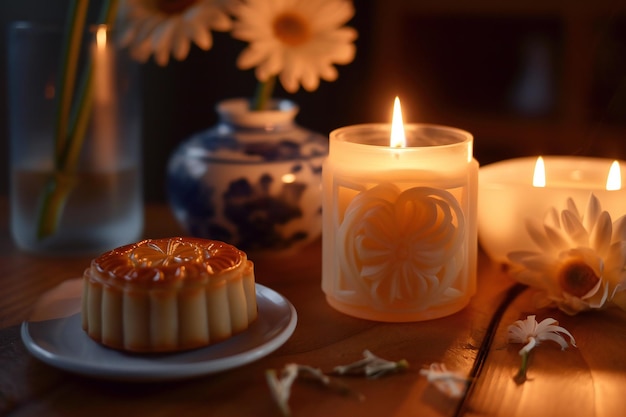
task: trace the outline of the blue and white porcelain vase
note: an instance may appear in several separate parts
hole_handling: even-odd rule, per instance
[[[272,103],[271,110],[257,111],[250,110],[249,99],[228,99],[217,104],[218,125],[194,135],[181,144],[169,160],[167,179],[168,197],[175,216],[192,236],[225,241],[253,255],[282,255],[290,253],[318,238],[321,233],[321,174],[322,164],[328,152],[328,139],[324,136],[301,127],[294,121],[299,109],[296,104],[288,100],[277,100]]]

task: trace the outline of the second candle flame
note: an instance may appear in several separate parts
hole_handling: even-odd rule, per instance
[[[406,147],[406,138],[403,121],[401,108],[400,101],[397,96],[394,101],[393,113],[391,129],[390,142],[390,147]]]
[[[533,178],[533,187],[545,187],[546,185],[545,165],[543,159],[540,155],[537,159],[535,166]]]
[[[99,50],[103,50],[106,46],[107,40],[107,26],[105,25],[99,25],[96,30],[96,43]]]
[[[612,164],[609,171],[607,178],[606,186],[606,190],[621,190],[621,172],[619,163],[616,159]]]

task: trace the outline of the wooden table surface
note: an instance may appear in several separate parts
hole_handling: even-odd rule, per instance
[[[20,338],[20,323],[28,317],[32,306],[39,296],[65,280],[80,276],[89,258],[48,258],[21,252],[13,245],[8,232],[7,202],[0,198],[0,390],[0,415],[17,416],[241,416],[279,416],[278,409],[270,397],[264,376],[267,369],[279,369],[291,362],[313,366],[327,371],[360,358],[365,348],[389,360],[406,359],[410,364],[408,371],[373,380],[345,376],[340,380],[365,397],[362,401],[327,390],[307,381],[295,381],[290,402],[293,416],[582,416],[623,416],[626,404],[626,313],[614,309],[570,317],[553,310],[534,310],[528,289],[514,294],[515,284],[500,267],[491,263],[483,255],[479,260],[478,290],[469,307],[454,315],[431,321],[399,324],[370,322],[343,315],[328,306],[321,290],[321,245],[318,241],[299,253],[280,260],[255,259],[256,280],[288,298],[298,312],[298,324],[291,338],[280,348],[265,358],[229,371],[184,381],[140,383],[99,380],[71,374],[42,363],[29,354]],[[538,320],[552,316],[575,336],[578,347],[563,351],[554,343],[546,342],[532,351],[527,383],[517,385],[512,378],[520,365],[519,346],[506,343],[506,326],[535,313]],[[465,396],[459,399],[451,399],[439,393],[418,371],[432,362],[444,362],[448,368],[473,377]],[[149,206],[146,210],[146,237],[164,237],[181,234],[166,206]]]

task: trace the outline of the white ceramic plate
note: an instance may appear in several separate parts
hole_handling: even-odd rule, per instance
[[[259,359],[274,351],[287,341],[295,329],[297,321],[297,313],[292,304],[280,294],[260,284],[256,284],[256,291],[258,307],[258,318],[247,330],[227,340],[208,347],[180,353],[143,355],[126,353],[107,348],[90,339],[82,329],[80,313],[68,317],[36,322],[23,322],[21,329],[21,335],[27,349],[35,357],[52,366],[75,373],[98,378],[134,381],[162,381],[188,378],[215,373],[241,366]]]

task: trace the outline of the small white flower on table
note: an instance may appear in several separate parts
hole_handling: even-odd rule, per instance
[[[283,416],[290,416],[291,414],[290,408],[288,403],[291,393],[291,388],[299,373],[299,365],[291,363],[285,366],[279,378],[275,370],[271,369],[266,372],[266,380],[272,396],[279,408]]]
[[[426,376],[429,383],[431,383],[442,393],[451,398],[458,398],[462,397],[466,390],[469,379],[460,373],[453,371],[449,371],[444,363],[432,363],[426,368],[420,370],[420,375]]]
[[[520,343],[525,344],[519,352],[522,357],[522,364],[518,373],[515,377],[515,380],[520,383],[525,381],[528,364],[528,358],[530,351],[543,341],[552,341],[560,345],[561,349],[565,350],[569,345],[563,335],[569,336],[569,343],[576,348],[575,340],[571,333],[564,328],[558,325],[558,321],[552,318],[547,318],[538,323],[535,318],[535,315],[530,315],[524,320],[518,320],[507,328],[507,339],[509,343]]]
[[[332,389],[344,395],[353,395],[361,402],[364,398],[361,394],[353,391],[346,385],[334,379],[323,373],[320,369],[305,365],[291,363],[284,366],[279,376],[273,368],[266,371],[266,380],[272,397],[278,406],[283,416],[288,417],[292,414],[289,404],[292,386],[298,377],[304,376],[314,380],[320,383],[325,387]]]

